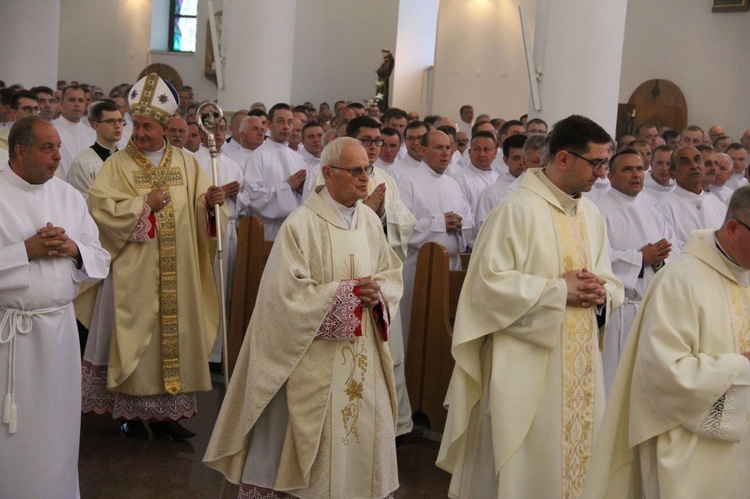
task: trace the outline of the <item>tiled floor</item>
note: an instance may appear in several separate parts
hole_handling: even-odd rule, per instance
[[[79,472],[82,499],[105,498],[126,499],[209,498],[236,498],[239,487],[224,480],[221,474],[201,464],[220,405],[223,392],[223,385],[215,385],[215,390],[198,396],[198,416],[183,423],[185,427],[196,432],[197,436],[185,442],[176,442],[161,438],[148,441],[130,439],[119,434],[119,424],[107,416],[83,415],[82,426]],[[434,466],[439,445],[436,441],[422,438],[413,443],[398,448],[398,456],[400,487],[396,494],[396,498],[446,498],[450,475]]]

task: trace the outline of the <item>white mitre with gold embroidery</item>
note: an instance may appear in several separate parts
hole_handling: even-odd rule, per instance
[[[129,102],[132,116],[144,116],[155,120],[165,127],[178,108],[179,104],[179,98],[176,89],[168,82],[160,77],[155,73],[151,73],[140,80],[131,88],[129,95]]]

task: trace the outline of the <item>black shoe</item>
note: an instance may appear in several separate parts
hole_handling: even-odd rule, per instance
[[[195,433],[185,428],[176,421],[171,421],[167,422],[153,422],[149,424],[155,436],[162,436],[174,440],[185,440],[194,437]]]
[[[415,441],[423,436],[424,432],[421,428],[416,428],[410,432],[397,436],[396,437],[396,447],[413,443],[415,443]]]
[[[141,421],[124,421],[121,425],[120,430],[123,435],[133,438],[137,439],[148,440],[150,436],[143,422]]]

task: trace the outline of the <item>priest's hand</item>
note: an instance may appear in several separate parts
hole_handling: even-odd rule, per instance
[[[213,207],[217,205],[222,206],[225,200],[224,188],[212,185],[208,189],[205,196],[206,202],[208,207]]]
[[[161,188],[157,188],[148,193],[146,197],[146,203],[151,207],[151,211],[155,213],[165,208],[170,201],[171,197],[168,190]]]
[[[240,191],[240,185],[238,181],[233,181],[222,186],[224,193],[225,197],[230,199],[234,201],[239,193]]]
[[[359,290],[359,297],[362,307],[366,308],[370,308],[374,306],[379,302],[380,296],[379,292],[381,288],[379,284],[371,278],[371,276],[356,279],[356,286]]]
[[[374,189],[372,193],[363,200],[364,204],[371,208],[381,219],[385,212],[385,195],[386,187],[385,183],[382,183]]]
[[[306,179],[307,173],[307,169],[300,169],[300,170],[291,175],[287,180],[287,182],[291,188],[301,194]]]
[[[567,288],[567,305],[587,308],[604,304],[606,297],[605,280],[600,278],[585,268],[584,269],[569,271],[562,276],[566,282]]]
[[[77,259],[81,256],[76,243],[68,237],[63,228],[59,227],[55,227],[52,223],[48,222],[45,227],[38,229],[35,235],[25,241],[25,245],[29,261],[44,258],[53,258],[70,257]]]
[[[446,231],[448,233],[460,233],[462,226],[462,217],[454,212],[444,212]]]
[[[644,265],[658,265],[664,261],[670,254],[672,245],[666,239],[662,239],[654,243],[649,243],[640,250],[643,256]]]

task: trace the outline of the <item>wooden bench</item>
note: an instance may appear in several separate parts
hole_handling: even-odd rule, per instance
[[[451,349],[453,327],[459,295],[466,274],[465,270],[449,271],[449,256],[445,247],[437,243],[427,243],[420,248],[418,255],[410,323],[409,342],[405,364],[406,382],[412,408],[417,422],[427,424],[431,429],[440,430],[444,428],[447,412],[443,407],[444,401],[454,366]],[[469,259],[462,257],[466,269]],[[421,421],[423,415],[426,421]]]
[[[259,286],[263,273],[273,242],[264,240],[264,227],[260,218],[255,215],[248,215],[241,220],[238,230],[238,242],[234,281],[231,296],[230,310],[227,333],[228,369],[231,377],[257,298]]]

